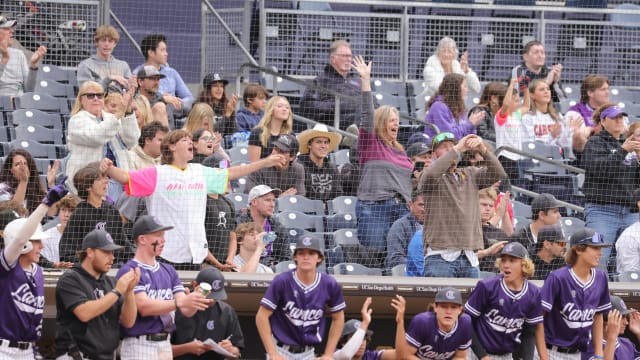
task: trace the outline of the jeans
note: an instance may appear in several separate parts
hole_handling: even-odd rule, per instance
[[[471,265],[467,257],[462,253],[458,258],[450,262],[445,260],[439,255],[433,255],[425,257],[425,276],[428,277],[462,278],[479,278],[479,268]]]
[[[386,236],[391,226],[396,220],[405,215],[409,211],[407,205],[403,202],[393,199],[388,200],[374,201],[366,201],[358,200],[356,204],[357,232],[358,239],[361,245],[370,247],[384,251],[386,248]]]
[[[601,204],[587,203],[585,206],[585,226],[594,230],[602,235],[606,243],[614,245],[617,238],[622,231],[633,224],[638,220],[638,213],[631,213],[629,207],[611,204],[605,205]],[[608,273],[607,266],[610,256],[612,250],[610,246],[602,249],[602,255],[599,264],[599,268]]]

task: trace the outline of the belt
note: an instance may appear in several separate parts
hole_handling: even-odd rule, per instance
[[[15,341],[6,340],[0,339],[0,346],[4,346],[12,348],[17,348],[21,350],[26,350],[31,348],[34,344],[33,342]]]
[[[149,341],[158,342],[166,341],[168,339],[169,335],[168,333],[161,333],[149,334],[137,336],[134,337],[140,339],[145,339]]]
[[[574,354],[578,353],[581,351],[579,349],[573,348],[557,346],[547,343],[546,345],[547,349],[555,351],[559,353]]]
[[[303,353],[313,349],[313,347],[312,346],[292,345],[287,345],[279,341],[277,341],[277,346],[290,353],[298,354],[299,353]]]
[[[67,352],[68,356],[75,360],[76,359],[90,359],[92,358],[84,354],[79,351],[74,351],[72,352]]]

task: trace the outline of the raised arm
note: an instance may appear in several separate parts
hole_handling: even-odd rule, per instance
[[[256,171],[264,168],[271,167],[278,165],[283,166],[285,165],[287,160],[285,156],[278,154],[272,154],[266,158],[247,164],[239,166],[233,166],[228,169],[229,173],[229,179],[234,180],[250,174]]]

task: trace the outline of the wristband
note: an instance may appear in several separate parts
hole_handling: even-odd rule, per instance
[[[115,288],[110,291],[115,294],[118,298],[119,301],[122,297],[122,293],[121,293]]]
[[[604,359],[604,356],[599,355],[595,355],[591,358],[594,359]]]

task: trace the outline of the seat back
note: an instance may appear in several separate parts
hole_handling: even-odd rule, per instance
[[[301,212],[307,214],[311,214],[320,216],[324,216],[324,208],[322,200],[312,200],[300,195],[288,195],[286,196],[282,196],[277,199],[277,208],[279,212],[286,211],[296,211]]]
[[[324,232],[324,228],[323,219],[321,216],[309,215],[296,211],[285,211],[277,214],[277,220],[287,228],[300,228],[314,232]]]
[[[344,213],[348,213],[355,214],[356,212],[356,205],[357,197],[353,196],[339,196],[327,202],[328,214]]]
[[[16,137],[20,139],[29,139],[44,144],[49,144],[64,145],[64,137],[62,131],[57,129],[50,129],[43,127],[39,125],[20,125],[15,128]]]
[[[382,276],[382,270],[377,268],[370,268],[360,264],[356,263],[340,263],[333,266],[334,274],[341,275],[354,275],[377,276]]]

